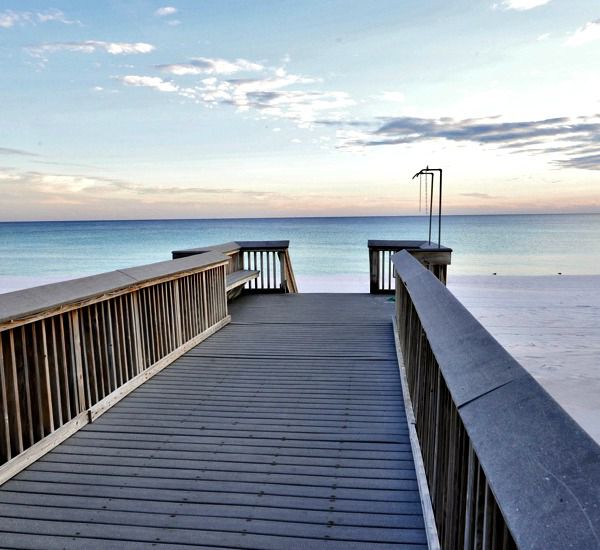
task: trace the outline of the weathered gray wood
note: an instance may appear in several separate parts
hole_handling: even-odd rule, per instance
[[[257,278],[261,272],[257,270],[239,270],[226,275],[226,291],[229,291],[244,285],[248,282]]]
[[[274,294],[245,296],[231,304],[232,323],[172,363],[87,426],[0,488],[0,517],[3,544],[47,548],[68,547],[73,540],[86,547],[100,547],[150,545],[172,549],[184,545],[211,547],[284,549],[291,548],[384,549],[393,548],[426,550],[426,539],[390,323],[392,304],[373,296]]]
[[[206,254],[140,266],[62,282],[54,283],[3,294],[0,303],[0,330],[15,326],[18,320],[48,317],[59,311],[66,311],[86,301],[94,301],[123,290],[136,284],[142,284],[153,279],[170,278],[203,268],[207,268],[227,262],[227,257],[218,252],[211,252]]]
[[[405,362],[410,377],[413,402],[418,404],[417,424],[441,539],[464,539],[465,549],[507,544],[509,548],[600,548],[600,447],[497,342],[431,272],[425,269],[405,250],[393,257],[397,273],[398,324]]]
[[[406,250],[439,278],[445,285],[446,281],[447,267],[451,262],[452,249],[425,241],[397,240],[368,240],[370,272],[370,293],[393,294],[395,278],[393,272],[392,255],[400,251]]]

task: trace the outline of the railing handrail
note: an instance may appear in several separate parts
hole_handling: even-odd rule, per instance
[[[395,283],[394,270],[392,262],[392,256],[399,251],[406,250],[435,274],[438,279],[445,283],[447,272],[447,267],[451,262],[452,248],[418,240],[368,240],[369,264],[370,293],[394,294]]]
[[[236,241],[242,250],[269,250],[271,251],[275,250],[282,251],[289,249],[289,240],[280,240],[276,241]]]
[[[210,246],[187,249],[176,250],[172,251],[172,255],[173,259],[203,254],[210,252],[219,252],[228,255],[240,251],[242,248],[239,243],[233,241]]]
[[[286,251],[289,247],[289,240],[280,240],[278,241],[235,241],[207,246],[188,249],[181,249],[172,251],[173,258],[178,258],[201,254],[214,251],[220,252],[224,254],[231,254],[236,252],[248,250],[259,251],[263,250],[274,251]]]
[[[392,259],[397,274],[409,295],[453,401],[506,523],[518,547],[531,549],[562,548],[597,548],[600,544],[600,447],[489,333],[437,278],[405,250],[394,255]]]
[[[245,284],[244,289],[250,292],[282,292],[297,293],[298,289],[289,253],[289,240],[277,240],[273,241],[236,241],[203,247],[176,250],[172,251],[173,259],[206,254],[210,252],[217,251],[227,255],[229,259],[228,274],[243,269],[245,264],[247,269],[260,271],[260,277],[249,281]],[[276,257],[280,266],[276,268]]]
[[[399,251],[402,250],[424,250],[448,252],[453,252],[452,248],[444,246],[438,247],[436,243],[428,243],[428,241],[416,240],[372,240],[368,240],[368,248],[374,250],[386,250],[395,249]]]
[[[22,320],[29,322],[38,314],[51,315],[57,311],[64,312],[111,297],[122,291],[128,291],[135,287],[141,287],[147,284],[154,284],[160,280],[177,278],[192,272],[226,263],[228,258],[221,253],[212,251],[204,254],[132,267],[74,279],[18,290],[0,295],[0,331],[10,328],[14,328],[15,324]]]

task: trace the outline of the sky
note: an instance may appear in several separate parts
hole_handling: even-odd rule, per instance
[[[418,215],[420,183],[411,176],[426,165],[444,170],[444,213],[452,214],[600,212],[600,4],[599,0],[271,0],[38,2],[0,0],[0,221],[39,220],[193,218],[370,215]]]

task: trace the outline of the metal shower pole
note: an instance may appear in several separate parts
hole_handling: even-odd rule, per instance
[[[431,188],[431,194],[429,234],[429,244],[431,244],[431,234],[432,212],[433,194],[434,172],[439,172],[439,195],[438,218],[438,248],[442,247],[441,246],[441,223],[442,201],[442,176],[443,170],[440,168],[429,168],[428,166],[424,169],[422,169],[414,175],[412,179],[414,179],[421,174],[432,175]]]

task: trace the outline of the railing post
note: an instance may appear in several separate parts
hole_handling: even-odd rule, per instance
[[[278,251],[279,266],[280,270],[281,288],[285,294],[289,292],[288,283],[286,275],[285,264],[285,257],[284,252]]]
[[[379,255],[378,251],[373,249],[369,248],[370,277],[370,293],[377,293],[379,289]]]

